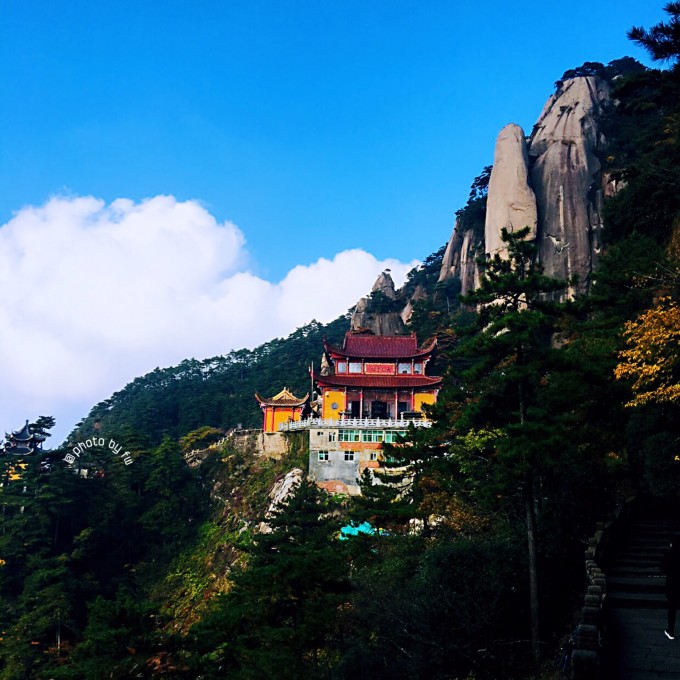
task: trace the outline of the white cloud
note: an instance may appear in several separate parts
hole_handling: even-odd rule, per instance
[[[171,196],[158,196],[138,203],[121,198],[108,205],[92,197],[55,197],[42,206],[22,208],[0,231],[0,427],[15,428],[40,414],[54,414],[59,423],[58,434],[64,436],[77,417],[85,415],[91,406],[134,378],[158,366],[168,366],[189,357],[203,358],[241,347],[253,347],[272,338],[284,336],[312,319],[327,322],[343,313],[368,291],[382,269],[389,267],[398,286],[415,262],[381,261],[363,250],[350,250],[293,269],[277,284],[250,274],[244,235],[232,222],[219,223],[198,201],[179,202]]]

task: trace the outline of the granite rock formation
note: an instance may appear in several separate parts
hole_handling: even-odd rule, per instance
[[[609,102],[609,87],[606,81],[594,76],[580,76],[562,81],[556,93],[549,97],[528,141],[520,125],[510,124],[502,129],[497,137],[486,199],[479,193],[458,215],[454,229],[443,256],[438,283],[458,278],[463,296],[479,286],[481,274],[477,261],[481,257],[507,254],[501,238],[501,230],[516,231],[528,226],[537,246],[537,257],[546,275],[565,280],[578,277],[566,293],[570,296],[587,290],[600,252],[603,200],[621,189],[621,180],[613,176],[604,176],[598,156],[602,152],[605,141],[597,123]],[[416,300],[432,291],[396,289],[387,270],[375,281],[371,296],[359,300],[351,319],[351,329],[369,329],[378,335],[404,334]]]
[[[458,220],[445,254],[439,281],[454,277],[460,279],[463,294],[475,288],[479,282],[479,272],[474,260],[478,255],[502,252],[501,227],[516,230],[529,225],[536,240],[539,260],[547,275],[564,280],[576,275],[579,281],[569,290],[570,294],[587,290],[599,254],[605,184],[598,158],[605,141],[598,127],[598,120],[609,102],[609,87],[605,80],[592,76],[567,79],[545,105],[527,145],[521,128],[514,124],[506,126],[498,136],[488,191],[483,236],[478,223]],[[616,187],[606,186],[608,193],[616,192]]]
[[[501,230],[505,227],[510,233],[529,226],[531,238],[536,238],[537,222],[537,214],[536,197],[529,183],[529,159],[524,132],[521,127],[515,124],[509,124],[501,130],[496,141],[494,161],[489,183],[485,223],[485,252],[489,257],[498,254],[502,257],[507,257],[507,249],[501,238]]]
[[[370,298],[364,297],[359,300],[351,317],[351,330],[368,329],[379,335],[397,335],[405,332],[405,325],[401,315],[402,308],[390,273],[387,269],[381,274],[373,285]]]
[[[600,251],[601,217],[603,198],[601,167],[597,154],[605,142],[598,128],[597,119],[609,100],[609,87],[605,81],[594,77],[578,77],[564,82],[560,90],[548,100],[531,136],[529,154],[532,160],[531,181],[537,200],[539,226],[537,235],[538,257],[547,275],[563,279],[578,275],[580,281],[574,290],[586,290]]]
[[[461,294],[465,295],[475,289],[479,284],[479,273],[476,261],[484,252],[484,233],[472,226],[468,226],[458,219],[446,248],[439,277],[439,283],[443,282],[450,278],[458,278],[461,283]]]

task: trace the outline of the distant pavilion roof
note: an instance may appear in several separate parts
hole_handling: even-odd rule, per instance
[[[20,442],[27,442],[31,441],[36,442],[41,442],[45,441],[45,437],[36,433],[31,432],[28,419],[22,429],[15,431],[8,435],[6,433],[6,438],[11,441],[19,443]]]
[[[0,451],[4,450],[7,453],[11,453],[15,455],[31,454],[38,449],[40,444],[46,440],[45,436],[32,432],[30,428],[27,420],[23,428],[10,434],[5,434],[6,441],[4,447],[0,444]]]
[[[373,389],[388,388],[432,388],[440,386],[442,381],[442,377],[436,377],[405,375],[388,376],[359,374],[354,375],[342,374],[323,376],[314,374],[313,379],[321,385],[329,387],[349,387]]]
[[[262,397],[256,393],[255,396],[260,406],[303,406],[306,402],[309,396],[309,393],[305,394],[305,397],[299,398],[294,395],[285,387],[281,391],[273,397],[268,399]]]
[[[417,338],[415,332],[405,336],[389,336],[375,335],[370,333],[349,331],[345,336],[342,347],[333,346],[324,341],[324,346],[327,353],[352,358],[408,359],[427,356],[432,353],[436,345],[436,338],[432,339],[429,343],[421,348],[418,347]]]

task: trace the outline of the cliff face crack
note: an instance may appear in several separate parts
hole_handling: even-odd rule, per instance
[[[569,249],[570,245],[567,241],[563,243],[559,237],[552,234],[546,233],[544,236],[544,238],[549,240],[552,245],[554,249],[554,254],[560,257],[563,251]]]

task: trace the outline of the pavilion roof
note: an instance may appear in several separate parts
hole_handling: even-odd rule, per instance
[[[31,441],[38,442],[43,442],[46,438],[43,436],[32,432],[29,426],[29,422],[27,419],[25,425],[19,431],[14,431],[10,434],[5,436],[7,439],[14,442],[27,442]]]
[[[261,397],[257,392],[255,396],[260,406],[303,406],[306,402],[309,396],[309,393],[305,394],[301,399],[297,397],[285,387],[279,393],[269,399]]]
[[[393,336],[375,335],[370,333],[349,331],[345,336],[342,347],[332,346],[324,341],[324,346],[327,353],[352,358],[407,359],[427,356],[432,353],[436,345],[436,337],[427,344],[419,349],[415,332],[405,336]]]

